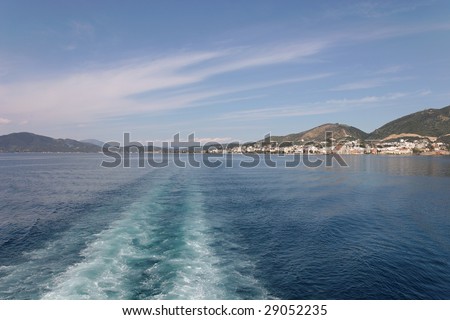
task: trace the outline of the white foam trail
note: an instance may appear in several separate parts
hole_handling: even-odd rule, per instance
[[[199,193],[194,192],[189,194],[185,219],[183,226],[184,244],[180,257],[171,261],[176,270],[176,276],[171,284],[166,287],[166,291],[155,297],[158,299],[225,299],[228,295],[226,290],[223,285],[224,282],[223,275],[218,268],[220,261],[214,254],[209,245],[211,241],[204,215],[201,196]]]
[[[43,299],[241,299],[236,288],[242,286],[256,293],[254,297],[262,299],[267,296],[264,289],[253,276],[251,272],[241,273],[244,268],[251,269],[251,261],[242,256],[233,256],[223,260],[211,245],[217,236],[209,224],[204,211],[204,198],[192,181],[181,183],[181,198],[174,195],[173,202],[167,190],[172,190],[174,182],[167,178],[162,183],[162,187],[153,189],[149,194],[129,207],[122,217],[111,224],[109,228],[97,234],[82,253],[84,258],[81,262],[71,266],[65,272],[54,279],[49,292],[44,295]],[[133,261],[143,261],[139,266],[133,265]]]
[[[126,263],[130,257],[138,258],[141,254],[132,243],[137,240],[145,242],[147,233],[151,232],[148,225],[139,223],[139,219],[145,219],[148,214],[146,207],[146,203],[139,201],[130,206],[122,219],[114,222],[108,229],[103,231],[97,235],[95,240],[82,252],[83,261],[70,267],[65,273],[56,278],[55,285],[51,291],[42,297],[45,299],[126,299],[128,295],[125,276],[131,271]]]
[[[201,192],[197,190],[195,184],[191,182],[189,186],[190,193],[188,197],[186,214],[183,227],[184,241],[185,242],[181,256],[179,258],[172,261],[177,271],[172,283],[166,286],[166,291],[156,296],[157,299],[193,299],[197,300],[216,299],[237,299],[241,298],[236,292],[236,284],[250,286],[259,295],[255,298],[263,298],[267,296],[266,291],[253,276],[244,275],[235,270],[236,264],[251,264],[247,257],[240,256],[230,264],[225,263],[217,254],[211,246],[215,236],[204,212],[204,198]]]

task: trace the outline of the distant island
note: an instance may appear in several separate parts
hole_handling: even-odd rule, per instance
[[[314,153],[365,154],[406,154],[443,155],[450,155],[450,106],[439,109],[428,109],[407,115],[392,121],[369,133],[363,131],[355,127],[344,124],[332,123],[324,124],[306,131],[280,136],[272,136],[269,143],[263,140],[255,142],[248,142],[238,146],[232,145],[212,144],[203,149],[203,152],[216,153],[226,151],[236,153],[248,152],[267,153]],[[91,139],[79,141],[71,139],[57,139],[26,132],[21,132],[0,136],[0,152],[32,152],[97,153],[102,151],[103,142],[95,139]],[[333,132],[333,140],[330,148],[330,141],[325,141],[326,132]],[[147,152],[162,152],[161,148],[155,147]]]
[[[16,133],[0,136],[0,152],[72,152],[93,153],[101,151],[101,147],[92,143],[82,142],[71,139],[56,139],[49,137],[26,132],[19,132],[21,133]]]

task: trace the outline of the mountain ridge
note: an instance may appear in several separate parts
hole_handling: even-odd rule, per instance
[[[440,137],[450,133],[450,106],[447,106],[440,109],[427,109],[406,115],[391,121],[370,133],[368,139],[384,139],[390,135],[397,134],[417,134],[426,137]]]
[[[326,123],[308,130],[303,131],[282,136],[271,136],[271,141],[279,143],[284,142],[300,143],[301,144],[309,142],[320,142],[325,140],[326,132],[333,132],[333,137],[336,141],[349,140],[398,140],[403,138],[424,139],[450,144],[450,106],[439,109],[427,109],[406,115],[389,122],[370,133],[367,133],[355,127],[346,124],[332,123]],[[0,152],[101,152],[100,141],[93,139],[79,141],[71,139],[56,139],[49,137],[27,132],[20,132],[0,136]],[[149,151],[161,150],[158,146]]]
[[[356,140],[392,140],[404,138],[422,138],[444,142],[450,141],[450,106],[439,109],[427,109],[406,115],[389,122],[370,133],[367,133],[355,127],[345,124],[333,123],[326,123],[305,131],[290,134],[282,136],[272,136],[271,141],[279,143],[282,142],[307,142],[311,141],[316,142],[325,141],[325,136],[327,131],[331,131],[335,140],[353,139]]]
[[[105,142],[95,139],[85,139],[83,140],[79,140],[79,142],[86,143],[87,143],[101,147],[105,144]]]
[[[285,136],[272,136],[271,141],[280,143],[281,142],[291,142],[295,143],[298,142],[321,141],[325,140],[325,136],[326,132],[333,132],[333,138],[337,140],[348,139],[354,138],[355,139],[364,140],[369,134],[355,127],[344,124],[334,123],[327,123],[318,126],[311,129],[307,130],[297,133],[289,134]]]
[[[79,152],[86,153],[101,152],[101,147],[88,143],[86,143],[71,139],[56,139],[49,137],[27,132],[18,132],[0,136],[0,152]]]

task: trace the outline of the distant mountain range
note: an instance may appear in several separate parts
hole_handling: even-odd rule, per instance
[[[283,136],[272,136],[271,140],[278,143],[286,141],[300,144],[306,142],[315,141],[317,142],[325,140],[325,133],[329,131],[333,132],[333,138],[337,140],[394,140],[404,138],[435,138],[441,142],[450,143],[450,105],[441,109],[429,109],[407,115],[390,122],[377,129],[371,133],[367,133],[357,128],[343,124],[324,124],[306,131],[291,134]],[[70,139],[57,139],[25,132],[21,132],[0,136],[0,152],[100,152],[104,142],[93,139],[78,141]],[[155,146],[154,150],[162,150]]]
[[[322,141],[325,139],[325,135],[327,131],[333,132],[333,138],[337,140],[341,140],[346,138],[354,140],[364,140],[368,137],[367,133],[357,128],[343,124],[333,124],[327,123],[303,132],[291,134],[284,136],[272,136],[270,141],[278,142],[289,141],[294,143],[294,144],[303,142],[314,141]]]
[[[85,143],[87,143],[95,145],[100,147],[104,147],[103,146],[105,143],[99,140],[95,139],[88,139],[84,140],[80,140],[80,142]]]
[[[40,135],[33,134],[33,133],[22,132],[20,133],[14,133],[2,136],[0,136],[0,152],[82,152],[84,153],[97,152],[101,151],[101,147],[93,144],[78,141],[70,139],[56,139]]]
[[[390,122],[377,129],[371,133],[367,133],[357,128],[343,124],[324,124],[306,131],[282,136],[272,136],[271,140],[278,143],[286,141],[295,142],[324,141],[327,130],[333,132],[333,138],[337,140],[397,140],[403,138],[426,138],[430,137],[435,138],[440,142],[450,143],[450,105],[441,109],[429,109],[407,115]]]

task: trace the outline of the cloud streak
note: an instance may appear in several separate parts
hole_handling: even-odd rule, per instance
[[[221,119],[246,120],[260,120],[276,118],[282,118],[317,115],[333,113],[347,110],[356,106],[370,105],[374,105],[378,103],[400,99],[409,95],[408,93],[395,93],[391,94],[378,96],[369,96],[353,99],[336,99],[293,106],[268,107],[229,113],[222,115]]]
[[[52,125],[57,124],[61,126],[68,125],[103,123],[115,118],[143,115],[185,108],[206,107],[210,105],[248,100],[261,96],[266,92],[248,93],[243,98],[234,94],[279,86],[325,79],[334,75],[326,66],[319,72],[307,73],[309,63],[322,53],[330,48],[424,32],[450,29],[450,24],[438,24],[426,26],[414,26],[388,27],[377,29],[368,33],[363,30],[350,32],[338,32],[310,40],[273,43],[259,46],[235,47],[218,50],[185,52],[157,57],[147,57],[118,62],[113,65],[91,68],[84,71],[68,73],[50,77],[42,77],[35,80],[0,82],[0,111],[3,117],[0,124],[18,124],[25,119],[29,119],[29,124]],[[241,111],[223,116],[227,119],[252,118],[262,119],[330,113],[337,111],[339,107],[390,100],[387,96],[383,98],[368,96],[358,100],[327,100],[322,105],[312,104],[286,105],[279,108],[272,107]],[[379,71],[376,78],[340,84],[329,91],[350,91],[380,87],[392,82],[407,80],[409,78],[383,78],[383,74],[389,75],[401,71],[402,66],[392,66]],[[287,72],[280,76],[267,76],[263,78],[239,79],[240,72],[257,69],[266,70],[275,66],[281,66],[286,70],[295,65],[297,74]],[[95,31],[91,25],[75,22],[71,26],[75,36],[92,36]],[[226,86],[215,80],[230,75],[234,76],[233,80],[238,80],[228,87],[229,79]],[[75,49],[75,43],[73,48],[69,45],[66,49]]]
[[[320,74],[253,84],[225,89],[216,87],[211,90],[191,90],[184,93],[175,93],[178,88],[188,88],[203,82],[211,77],[250,68],[268,66],[297,60],[317,53],[324,48],[325,44],[316,41],[299,45],[287,45],[264,51],[254,48],[204,52],[191,52],[154,59],[138,59],[122,62],[115,66],[62,75],[55,78],[6,84],[0,84],[0,106],[8,106],[8,114],[16,118],[25,115],[34,121],[84,122],[118,115],[149,112],[189,107],[195,103],[211,97],[272,86],[318,79],[329,76],[328,74]],[[174,93],[165,98],[152,98],[152,93],[161,90],[167,90]],[[150,99],[135,99],[136,95],[149,95]]]
[[[335,87],[330,90],[333,91],[348,91],[366,89],[374,88],[383,86],[393,82],[404,81],[413,79],[410,77],[397,77],[395,78],[379,78],[362,80],[354,82],[346,83]]]
[[[409,1],[405,3],[400,1],[396,2],[386,1],[364,1],[357,3],[352,3],[349,5],[345,5],[339,4],[339,8],[331,8],[325,11],[325,16],[335,18],[357,17],[370,18],[374,19],[414,11],[423,7],[429,6],[433,3],[424,1]]]
[[[377,74],[381,75],[388,74],[394,74],[399,72],[407,68],[403,65],[394,65],[382,69],[374,73]]]
[[[0,125],[4,125],[12,123],[11,122],[11,120],[5,118],[1,118],[0,116]]]

